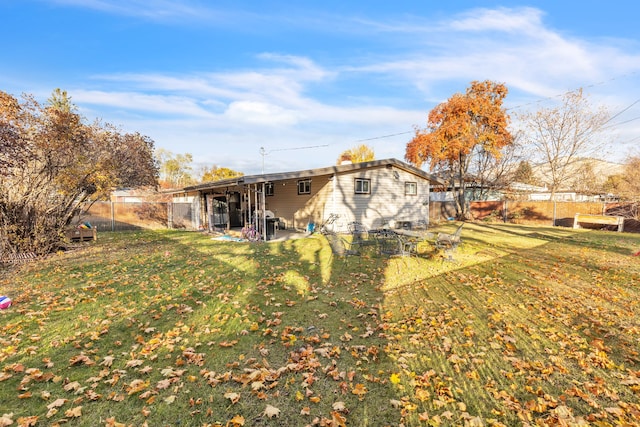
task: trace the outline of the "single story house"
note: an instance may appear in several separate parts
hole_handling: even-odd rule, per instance
[[[197,212],[195,228],[205,229],[241,227],[253,222],[269,236],[269,221],[281,228],[303,230],[319,226],[332,216],[337,219],[333,225],[334,231],[346,231],[348,222],[357,221],[370,228],[377,228],[399,222],[405,224],[415,222],[427,223],[429,216],[429,196],[430,186],[435,184],[442,185],[442,181],[436,177],[397,159],[386,159],[359,163],[352,163],[322,168],[298,171],[245,176],[188,186],[173,193],[173,203],[190,203],[192,212]]]

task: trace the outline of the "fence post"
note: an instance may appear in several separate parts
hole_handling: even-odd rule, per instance
[[[506,223],[507,223],[508,217],[508,201],[506,198],[503,202],[503,222]]]
[[[168,202],[167,205],[167,228],[169,229],[173,229],[173,204],[172,202]]]
[[[111,209],[111,231],[114,232],[115,230],[115,202],[111,201],[110,207]]]
[[[557,201],[553,200],[553,220],[552,225],[555,226],[556,226],[556,202]]]

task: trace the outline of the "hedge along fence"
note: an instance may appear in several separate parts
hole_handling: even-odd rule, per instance
[[[640,222],[629,216],[638,208],[633,205],[617,203],[589,202],[517,201],[506,200],[504,201],[478,201],[470,203],[471,214],[475,220],[498,221],[513,223],[547,225],[573,227],[575,214],[606,215],[617,215],[626,217],[624,230],[631,232],[640,232]],[[617,227],[597,225],[596,223],[595,228],[609,228],[613,230]]]

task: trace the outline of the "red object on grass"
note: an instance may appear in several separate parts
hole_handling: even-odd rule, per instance
[[[634,252],[633,256],[640,256],[640,251],[639,251],[635,253]]]

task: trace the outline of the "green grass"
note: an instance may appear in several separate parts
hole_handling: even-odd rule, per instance
[[[217,241],[202,233],[165,231],[161,232],[102,233],[97,242],[0,275],[0,293],[11,296],[15,305],[0,313],[0,414],[17,425],[178,425],[317,426],[520,425],[637,425],[640,421],[640,257],[631,256],[640,249],[640,236],[634,234],[507,225],[467,224],[454,262],[446,262],[427,247],[420,258],[334,257],[321,235],[293,241],[255,244]],[[454,231],[455,225],[442,225],[443,230]]]

